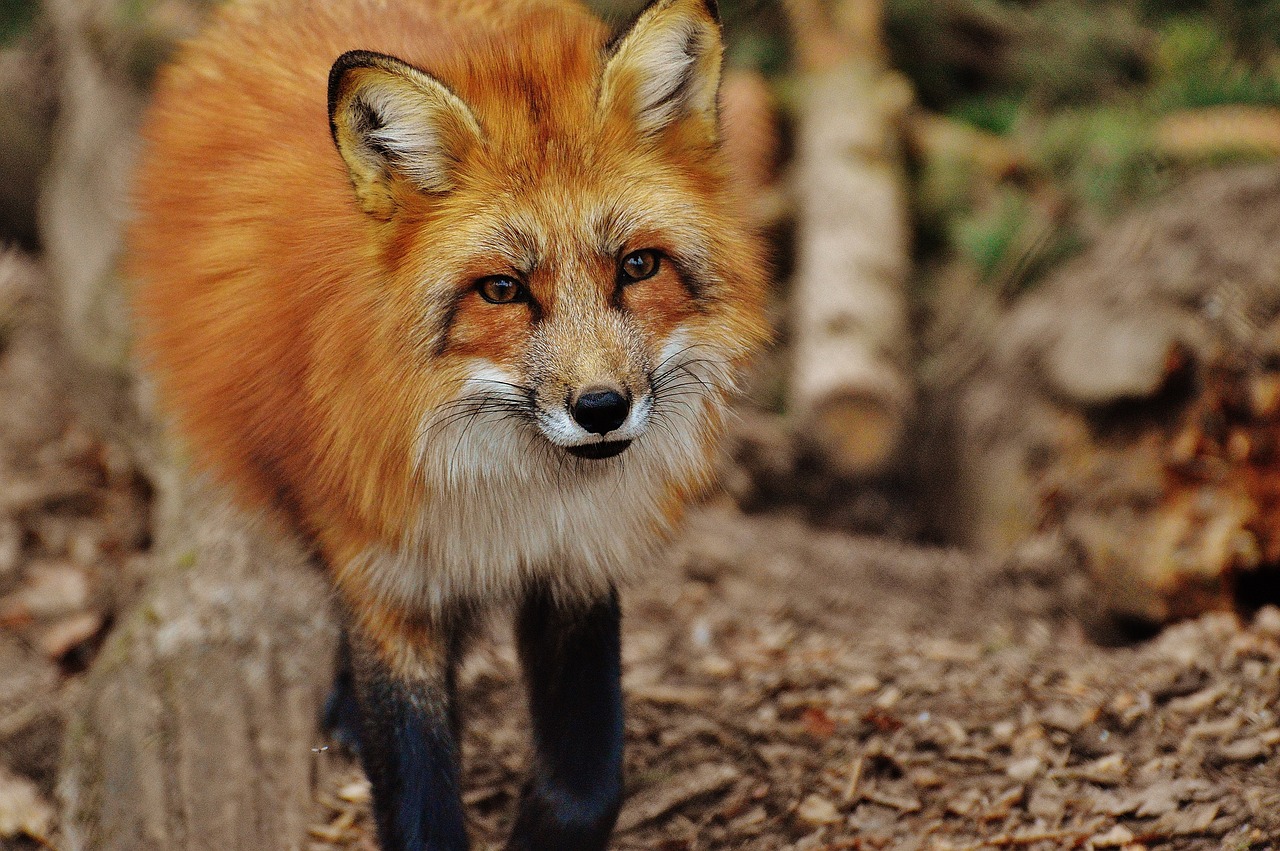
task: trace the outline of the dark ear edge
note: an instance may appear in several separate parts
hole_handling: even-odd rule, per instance
[[[334,118],[342,90],[342,86],[347,73],[351,70],[361,68],[376,68],[387,70],[416,69],[393,56],[365,50],[350,50],[339,56],[332,65],[328,76],[327,99],[327,109],[331,134],[336,146],[338,142],[338,129]]]
[[[671,1],[669,0],[650,0],[642,8],[631,16],[626,22],[615,31],[605,46],[605,57],[612,57],[616,52],[619,45],[635,26],[637,22],[655,7]],[[719,11],[719,5],[717,0],[703,0],[703,5],[718,27],[723,31],[723,24]]]
[[[330,68],[328,87],[329,130],[336,148],[347,167],[364,210],[384,219],[392,214],[402,193],[401,184],[426,193],[440,193],[452,188],[452,170],[465,150],[484,139],[482,130],[466,103],[435,77],[395,57],[359,49],[341,54]]]

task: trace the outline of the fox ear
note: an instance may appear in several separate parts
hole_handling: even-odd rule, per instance
[[[723,48],[715,0],[655,0],[640,13],[633,25],[612,42],[602,80],[601,107],[605,112],[618,110],[629,116],[644,134],[653,135],[674,124],[688,121],[693,123],[707,141],[714,141],[718,135],[717,96],[720,79]]]
[[[347,166],[361,205],[368,214],[386,220],[395,213],[397,183],[407,182],[411,188],[430,193],[447,192],[453,185],[453,170],[466,149],[480,141],[480,128],[468,106],[444,85],[427,74],[393,57],[366,51],[349,51],[338,58],[330,70],[328,92],[330,127],[338,151]]]

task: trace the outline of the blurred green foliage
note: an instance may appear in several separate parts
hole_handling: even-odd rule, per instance
[[[1195,168],[1262,153],[1205,148],[1201,155],[1173,157],[1158,144],[1163,119],[1179,112],[1228,105],[1280,108],[1280,0],[888,0],[886,28],[892,62],[912,79],[922,106],[978,133],[976,147],[1006,150],[1010,166],[991,168],[992,156],[969,156],[946,145],[917,145],[914,166],[915,204],[920,233],[918,252],[928,268],[954,273],[958,265],[980,280],[1009,291],[1028,286],[1056,262],[1084,245],[1121,212],[1166,187]]]
[[[5,45],[29,31],[37,15],[39,5],[37,0],[0,0],[0,46]]]
[[[1141,81],[1145,71],[1148,35],[1137,18],[1121,4],[1080,0],[1042,0],[1038,2],[1014,2],[1010,0],[888,0],[886,25],[889,48],[895,64],[914,80],[923,105],[945,112],[954,104],[981,96],[1028,99],[1050,106],[1086,101]]]
[[[726,48],[727,60],[730,65],[754,69],[770,75],[785,74],[790,58],[790,44],[786,30],[786,22],[779,4],[781,0],[722,0],[718,6],[727,41]],[[647,0],[583,0],[588,6],[617,28],[635,16],[646,4]]]
[[[892,64],[911,79],[921,107],[961,128],[939,140],[913,140],[912,172],[920,267],[940,274],[960,274],[1012,293],[1031,285],[1058,262],[1087,245],[1116,216],[1201,167],[1260,153],[1247,147],[1173,156],[1160,143],[1163,119],[1186,111],[1228,105],[1280,108],[1280,0],[886,0],[886,41]],[[789,37],[780,0],[721,0],[730,62],[774,75],[783,95],[804,80],[790,75]],[[643,0],[593,0],[617,21],[630,15]]]

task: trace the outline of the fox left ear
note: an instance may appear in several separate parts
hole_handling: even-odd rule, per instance
[[[393,57],[366,51],[351,51],[340,56],[331,68],[328,90],[330,126],[334,142],[349,171],[360,206],[377,219],[391,219],[403,190],[440,194],[453,188],[456,165],[469,148],[481,143],[481,130],[471,110],[460,98],[433,77]]]
[[[600,107],[606,113],[616,110],[628,115],[644,135],[654,135],[672,125],[690,122],[706,142],[718,138],[717,95],[720,81],[723,47],[715,0],[655,0],[642,11],[632,26],[612,42],[602,81]]]

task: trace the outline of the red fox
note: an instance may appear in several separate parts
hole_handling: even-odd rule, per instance
[[[351,733],[373,786],[375,819],[383,849],[465,849],[453,673],[473,617],[491,607],[512,605],[533,730],[536,763],[517,808],[509,849],[600,849],[607,844],[623,795],[618,586],[671,536],[687,503],[707,487],[736,372],[768,336],[763,307],[768,274],[761,241],[739,215],[718,144],[717,94],[723,49],[714,0],[656,0],[616,37],[579,5],[551,0],[244,0],[227,5],[161,76],[145,127],[125,269],[136,286],[140,352],[155,378],[159,397],[204,467],[231,484],[246,503],[273,511],[309,538],[335,585],[346,636],[329,721]]]

